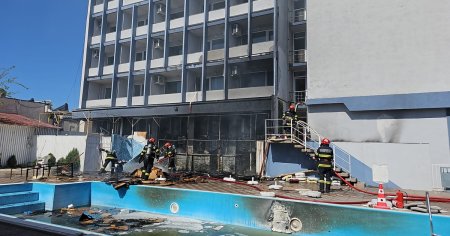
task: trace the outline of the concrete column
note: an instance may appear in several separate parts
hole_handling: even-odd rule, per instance
[[[228,80],[229,72],[228,74],[229,67],[228,63],[229,55],[229,10],[230,4],[229,0],[225,0],[225,12],[224,33],[224,67],[223,71],[224,83],[224,99],[227,100],[228,98]]]
[[[137,6],[133,5],[132,13],[131,38],[130,45],[129,68],[128,77],[127,98],[127,106],[132,106],[132,102],[134,87],[134,74],[133,76],[135,57],[135,48],[136,42],[135,38],[137,22],[138,15]]]
[[[86,103],[88,92],[88,88],[89,88],[87,80],[88,75],[91,62],[91,51],[89,46],[90,44],[90,38],[92,37],[93,21],[91,15],[91,11],[93,7],[93,1],[89,0],[88,7],[88,11],[86,19],[87,23],[88,21],[87,27],[85,30],[85,39],[83,51],[83,62],[82,75],[80,87],[79,108],[86,108]]]
[[[248,39],[247,38],[248,43],[248,56],[250,60],[252,56],[252,18],[253,4],[253,0],[248,0],[248,17],[247,15],[248,31],[247,33]]]
[[[203,34],[203,42],[202,55],[203,53],[202,62],[202,72],[201,83],[202,101],[206,101],[206,81],[207,71],[206,67],[207,59],[207,50],[208,36],[207,38],[208,32],[208,19],[209,13],[208,2],[209,1],[205,0],[203,1],[204,7],[204,13]]]
[[[188,36],[189,32],[187,28],[188,28],[189,10],[189,0],[184,0],[184,17],[183,38],[183,50],[182,48],[183,53],[182,66],[181,86],[181,90],[182,102],[186,102],[186,95],[188,78],[187,77],[187,69],[186,69],[188,49]]]
[[[119,43],[121,33],[122,25],[122,11],[120,7],[122,4],[122,0],[118,0],[118,4],[116,16],[116,33],[114,49],[114,59],[112,79],[111,93],[112,91],[111,100],[111,107],[115,107],[116,105],[117,91],[117,86],[118,80],[117,76],[118,66],[120,63],[120,41]],[[107,3],[103,4],[107,6]]]
[[[168,64],[169,50],[169,38],[170,20],[170,1],[172,0],[166,0],[166,10],[165,14],[166,14],[165,18],[166,26],[164,37],[164,68],[167,68]]]
[[[149,71],[151,67],[151,61],[153,49],[153,40],[151,36],[152,32],[153,20],[154,1],[149,1],[148,6],[148,31],[147,35],[146,56],[147,54],[146,61],[146,65],[144,79],[144,105],[148,105],[148,96],[150,95],[151,77]]]

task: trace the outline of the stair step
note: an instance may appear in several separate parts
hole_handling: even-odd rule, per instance
[[[349,178],[350,176],[350,174],[346,172],[343,172],[339,173],[340,176],[344,178]]]
[[[5,205],[17,203],[30,202],[39,200],[39,194],[36,192],[15,192],[13,193],[6,193],[0,194],[0,206],[3,205]]]
[[[341,173],[342,171],[342,169],[338,167],[337,166],[334,170],[336,171],[334,172]]]
[[[45,210],[45,203],[41,201],[33,201],[31,202],[19,203],[4,205],[0,206],[0,213],[5,214],[17,214],[29,211],[34,212],[32,211],[36,211]]]
[[[358,183],[357,178],[352,177],[350,178],[345,178],[345,180],[351,183],[357,183],[357,181]]]
[[[4,185],[0,185],[0,194],[5,193],[22,192],[31,191],[32,189],[32,184],[6,184]]]

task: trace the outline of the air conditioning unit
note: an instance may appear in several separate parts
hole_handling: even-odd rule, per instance
[[[239,24],[233,24],[232,29],[232,35],[236,37],[241,36],[241,32],[242,32],[241,28]]]
[[[231,77],[235,78],[239,76],[239,67],[236,65],[235,65],[231,67],[231,69],[230,73]]]
[[[157,49],[162,49],[164,45],[163,40],[161,39],[154,39],[153,44],[154,48]]]
[[[165,15],[165,5],[163,4],[157,4],[156,7],[156,14],[163,15]]]
[[[165,83],[165,78],[163,76],[159,75],[155,75],[154,77],[153,75],[153,80],[154,84],[160,85],[164,85]]]

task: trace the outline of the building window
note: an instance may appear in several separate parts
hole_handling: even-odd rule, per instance
[[[306,49],[306,41],[305,32],[301,32],[299,33],[294,33],[294,50],[305,49]]]
[[[106,64],[107,66],[115,64],[114,63],[114,56],[108,56],[106,62]]]
[[[181,93],[181,81],[174,81],[170,82],[166,82],[165,85],[165,94]]]
[[[172,56],[181,55],[182,53],[183,46],[181,45],[177,45],[179,46],[173,46],[169,48],[169,56]]]
[[[108,33],[116,32],[116,26],[115,25],[113,26],[109,26],[108,31]]]
[[[207,86],[206,90],[222,90],[224,85],[223,84],[223,76],[215,76],[206,79]]]
[[[143,26],[148,25],[148,19],[142,19],[144,20],[140,20],[137,22],[137,26],[139,27]]]
[[[184,17],[184,11],[179,11],[181,12],[175,12],[170,14],[171,19],[175,19]]]
[[[273,31],[271,30],[266,31],[254,32],[252,34],[252,43],[259,43],[268,41],[272,41],[273,39]]]
[[[245,75],[240,78],[242,78],[241,83],[241,88],[253,87],[257,87],[266,86],[267,82],[266,81],[266,72],[264,71],[260,72],[254,72],[246,74]]]
[[[133,96],[143,96],[144,92],[144,88],[143,84],[135,84],[134,87]]]
[[[136,56],[135,61],[142,61],[146,60],[146,51],[142,51],[140,52],[136,52]]]
[[[211,3],[210,5],[210,11],[221,9],[225,8],[225,1],[222,1],[220,2]]]
[[[207,45],[207,51],[211,50],[222,49],[224,48],[224,39],[216,39],[209,41]]]
[[[110,99],[111,97],[111,90],[112,92],[111,88],[107,87],[105,89],[104,87],[103,99]]]

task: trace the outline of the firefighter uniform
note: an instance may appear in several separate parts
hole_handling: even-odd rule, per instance
[[[319,181],[319,191],[323,193],[324,192],[330,192],[332,172],[333,168],[333,149],[328,145],[330,144],[324,144],[322,143],[320,147],[317,150],[318,163]]]
[[[289,108],[289,110],[284,113],[283,114],[282,118],[284,121],[284,128],[285,134],[290,134],[291,132],[291,126],[296,124],[296,123],[299,119],[298,115],[296,114],[295,107],[292,103]]]
[[[169,170],[176,171],[175,160],[176,154],[176,150],[175,146],[170,143],[166,143],[164,146],[164,151],[163,153],[165,158],[169,158]]]
[[[105,160],[105,161],[99,172],[101,173],[105,173],[106,172],[105,170],[109,163],[111,163],[111,169],[112,171],[114,166],[118,161],[118,159],[115,151],[109,152],[111,151],[109,151],[105,149],[101,148],[98,150],[105,152],[107,154]]]
[[[148,180],[151,170],[152,170],[155,158],[160,154],[160,152],[159,148],[155,145],[154,141],[152,142],[148,142],[144,147],[140,154],[140,157],[139,162],[144,162],[144,166],[142,170],[142,174],[141,176],[144,180]]]

